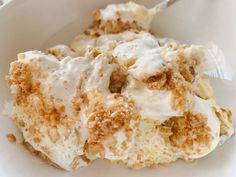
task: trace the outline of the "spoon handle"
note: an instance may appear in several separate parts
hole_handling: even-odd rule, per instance
[[[178,1],[180,0],[165,0],[162,2],[166,1],[167,7],[168,7],[177,2]]]
[[[170,6],[175,3],[181,0],[163,0],[153,8],[151,9],[156,13],[158,13],[162,11]]]

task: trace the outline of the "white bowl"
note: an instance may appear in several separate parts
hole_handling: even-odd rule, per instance
[[[3,104],[11,98],[4,77],[7,73],[9,68],[9,63],[15,59],[18,52],[36,49],[44,49],[52,45],[62,43],[68,43],[78,34],[91,24],[91,18],[90,14],[93,9],[103,7],[107,4],[113,2],[120,2],[109,0],[88,0],[84,1],[80,0],[42,0],[38,1],[34,0],[14,0],[0,8],[0,112],[2,112]],[[94,162],[88,167],[82,168],[74,172],[68,172],[60,170],[50,166],[27,151],[18,143],[12,144],[6,138],[6,133],[14,133],[17,137],[18,142],[20,142],[20,135],[16,127],[10,119],[0,114],[0,177],[63,177],[67,176],[74,177],[97,176],[95,177],[120,176],[141,176],[150,177],[154,176],[177,177],[189,176],[194,177],[212,176],[217,177],[230,177],[235,176],[236,154],[236,138],[234,137],[223,146],[219,148],[208,156],[191,163],[178,162],[166,167],[161,167],[157,169],[144,169],[136,171],[130,170],[118,165],[98,160]],[[155,19],[153,25],[152,30],[162,36],[172,37],[182,42],[191,43],[199,43],[203,44],[212,41],[219,45],[223,50],[228,61],[231,64],[232,68],[236,68],[235,52],[236,28],[236,13],[235,9],[236,5],[236,1],[228,0],[202,0],[194,1],[182,0],[181,2],[168,9]],[[236,81],[221,81],[214,78],[213,83],[215,88],[218,101],[222,106],[226,106],[236,110],[236,104],[233,103],[236,99]],[[156,0],[151,0],[147,1],[141,0],[138,2],[150,7],[156,3]]]

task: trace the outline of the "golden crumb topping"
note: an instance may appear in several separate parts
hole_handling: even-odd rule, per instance
[[[185,109],[187,102],[187,97],[186,99],[187,93],[191,93],[191,88],[190,86],[181,75],[175,72],[170,68],[166,68],[163,72],[159,73],[154,76],[149,77],[149,78],[144,80],[144,83],[146,83],[148,88],[151,89],[165,90],[169,90],[172,91],[173,94],[172,99],[172,105],[173,109],[178,110],[176,109],[184,110],[186,110]]]
[[[103,146],[100,143],[106,138],[110,136],[115,134],[119,130],[124,129],[126,136],[133,132],[130,125],[132,120],[137,120],[138,115],[137,115],[135,107],[132,101],[119,94],[114,95],[114,100],[115,104],[109,105],[109,106],[105,104],[104,99],[99,91],[95,90],[87,93],[88,105],[85,111],[88,118],[87,127],[88,125],[89,138],[87,142],[87,149],[94,152],[99,152],[104,150]]]
[[[86,112],[88,116],[88,126],[91,137],[90,136],[90,141],[99,141],[103,139],[105,137],[112,134],[118,130],[119,130],[133,118],[135,118],[135,109],[134,105],[131,101],[119,94],[115,95],[115,99],[117,99],[117,103],[111,106],[105,106],[104,101],[99,92],[95,91],[94,92],[90,92],[88,95],[88,108]]]
[[[15,62],[11,64],[11,70],[7,79],[8,83],[10,86],[15,85],[17,86],[17,89],[15,95],[15,99],[17,104],[19,105],[24,103],[30,94],[38,92],[40,82],[33,83],[32,78],[34,72],[34,75],[40,75],[39,71],[34,67],[28,64],[21,63],[17,62]]]
[[[58,132],[58,126],[67,127],[67,131],[63,132],[65,137],[69,136],[70,132],[72,131],[70,127],[75,123],[75,119],[67,117],[64,113],[65,111],[65,107],[63,103],[56,100],[52,97],[47,100],[42,91],[40,83],[38,79],[33,80],[33,78],[40,78],[40,73],[38,69],[33,66],[29,64],[20,63],[15,61],[12,65],[12,68],[8,77],[8,82],[10,86],[16,86],[15,100],[15,104],[20,107],[27,116],[23,118],[28,118],[30,123],[28,126],[27,130],[35,143],[39,143],[44,135],[40,130],[42,126],[45,126],[48,134],[51,139],[51,141],[55,143],[57,141],[61,138]],[[25,128],[25,122],[20,118],[16,118],[16,122],[20,127]]]
[[[179,68],[178,68],[180,73],[184,78],[187,82],[193,82],[195,78],[196,72],[195,70],[196,66],[200,64],[200,62],[198,58],[194,59],[187,59],[183,54],[179,54],[179,55],[176,60],[176,64],[177,63]]]
[[[101,15],[100,10],[95,10],[93,13],[93,21],[94,27],[99,29],[101,30],[105,33],[117,33],[122,32],[128,30],[133,30],[140,31],[145,30],[140,26],[138,25],[136,21],[128,22],[129,21],[125,22],[121,21],[121,18],[119,18],[116,20],[109,20],[105,21],[101,20]],[[119,15],[118,13],[117,15]]]
[[[209,147],[211,142],[213,138],[209,131],[211,131],[207,124],[207,117],[203,115],[198,113],[199,114],[188,112],[187,112],[181,117],[173,117],[168,120],[161,125],[160,130],[161,135],[165,138],[166,142],[170,144],[170,145],[181,149],[185,152],[187,153],[193,151],[195,147],[194,145],[197,144],[205,147]]]

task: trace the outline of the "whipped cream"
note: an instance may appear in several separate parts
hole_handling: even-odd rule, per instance
[[[140,80],[147,78],[161,71],[161,67],[162,68],[164,63],[164,59],[160,56],[160,51],[162,50],[160,47],[156,38],[148,33],[143,32],[139,34],[138,38],[128,42],[124,42],[116,46],[113,52],[113,55],[118,58],[118,61],[123,64],[129,67],[128,72],[130,73],[136,78]]]
[[[171,91],[159,90],[152,90],[148,89],[145,85],[140,83],[136,80],[130,77],[128,80],[128,84],[126,89],[124,90],[124,94],[128,95],[127,96],[127,97],[131,97],[135,102],[135,104],[143,120],[144,119],[148,119],[157,120],[160,124],[167,120],[171,117],[175,116],[179,116],[182,114],[181,113],[173,109],[171,105],[171,101],[172,93]]]
[[[214,111],[213,106],[213,104],[211,100],[205,100],[196,96],[194,96],[194,103],[193,112],[202,114],[203,115],[207,117],[207,125],[210,129],[210,134],[212,137],[213,138],[211,142],[210,141],[210,146],[209,148],[205,148],[199,153],[194,152],[193,154],[188,154],[188,158],[197,159],[195,158],[200,158],[207,155],[208,154],[214,150],[217,146],[220,140],[220,122]]]
[[[71,48],[66,45],[61,45],[63,44],[54,46],[47,50],[47,53],[51,54],[52,55],[53,55],[59,59],[62,59],[68,56],[72,57],[76,57],[76,56],[75,52],[71,50]]]
[[[108,5],[105,9],[100,10],[101,16],[101,20],[106,21],[115,21],[119,19],[123,22],[129,22],[131,23],[135,21],[137,24],[145,30],[148,30],[152,21],[153,17],[154,17],[154,13],[148,9],[141,5],[139,5],[133,2],[129,2],[125,4],[112,4]]]

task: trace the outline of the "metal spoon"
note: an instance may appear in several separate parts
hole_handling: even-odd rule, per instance
[[[150,10],[155,14],[156,14],[164,10],[173,4],[181,0],[164,0],[162,1],[156,5],[156,6],[151,9]]]

